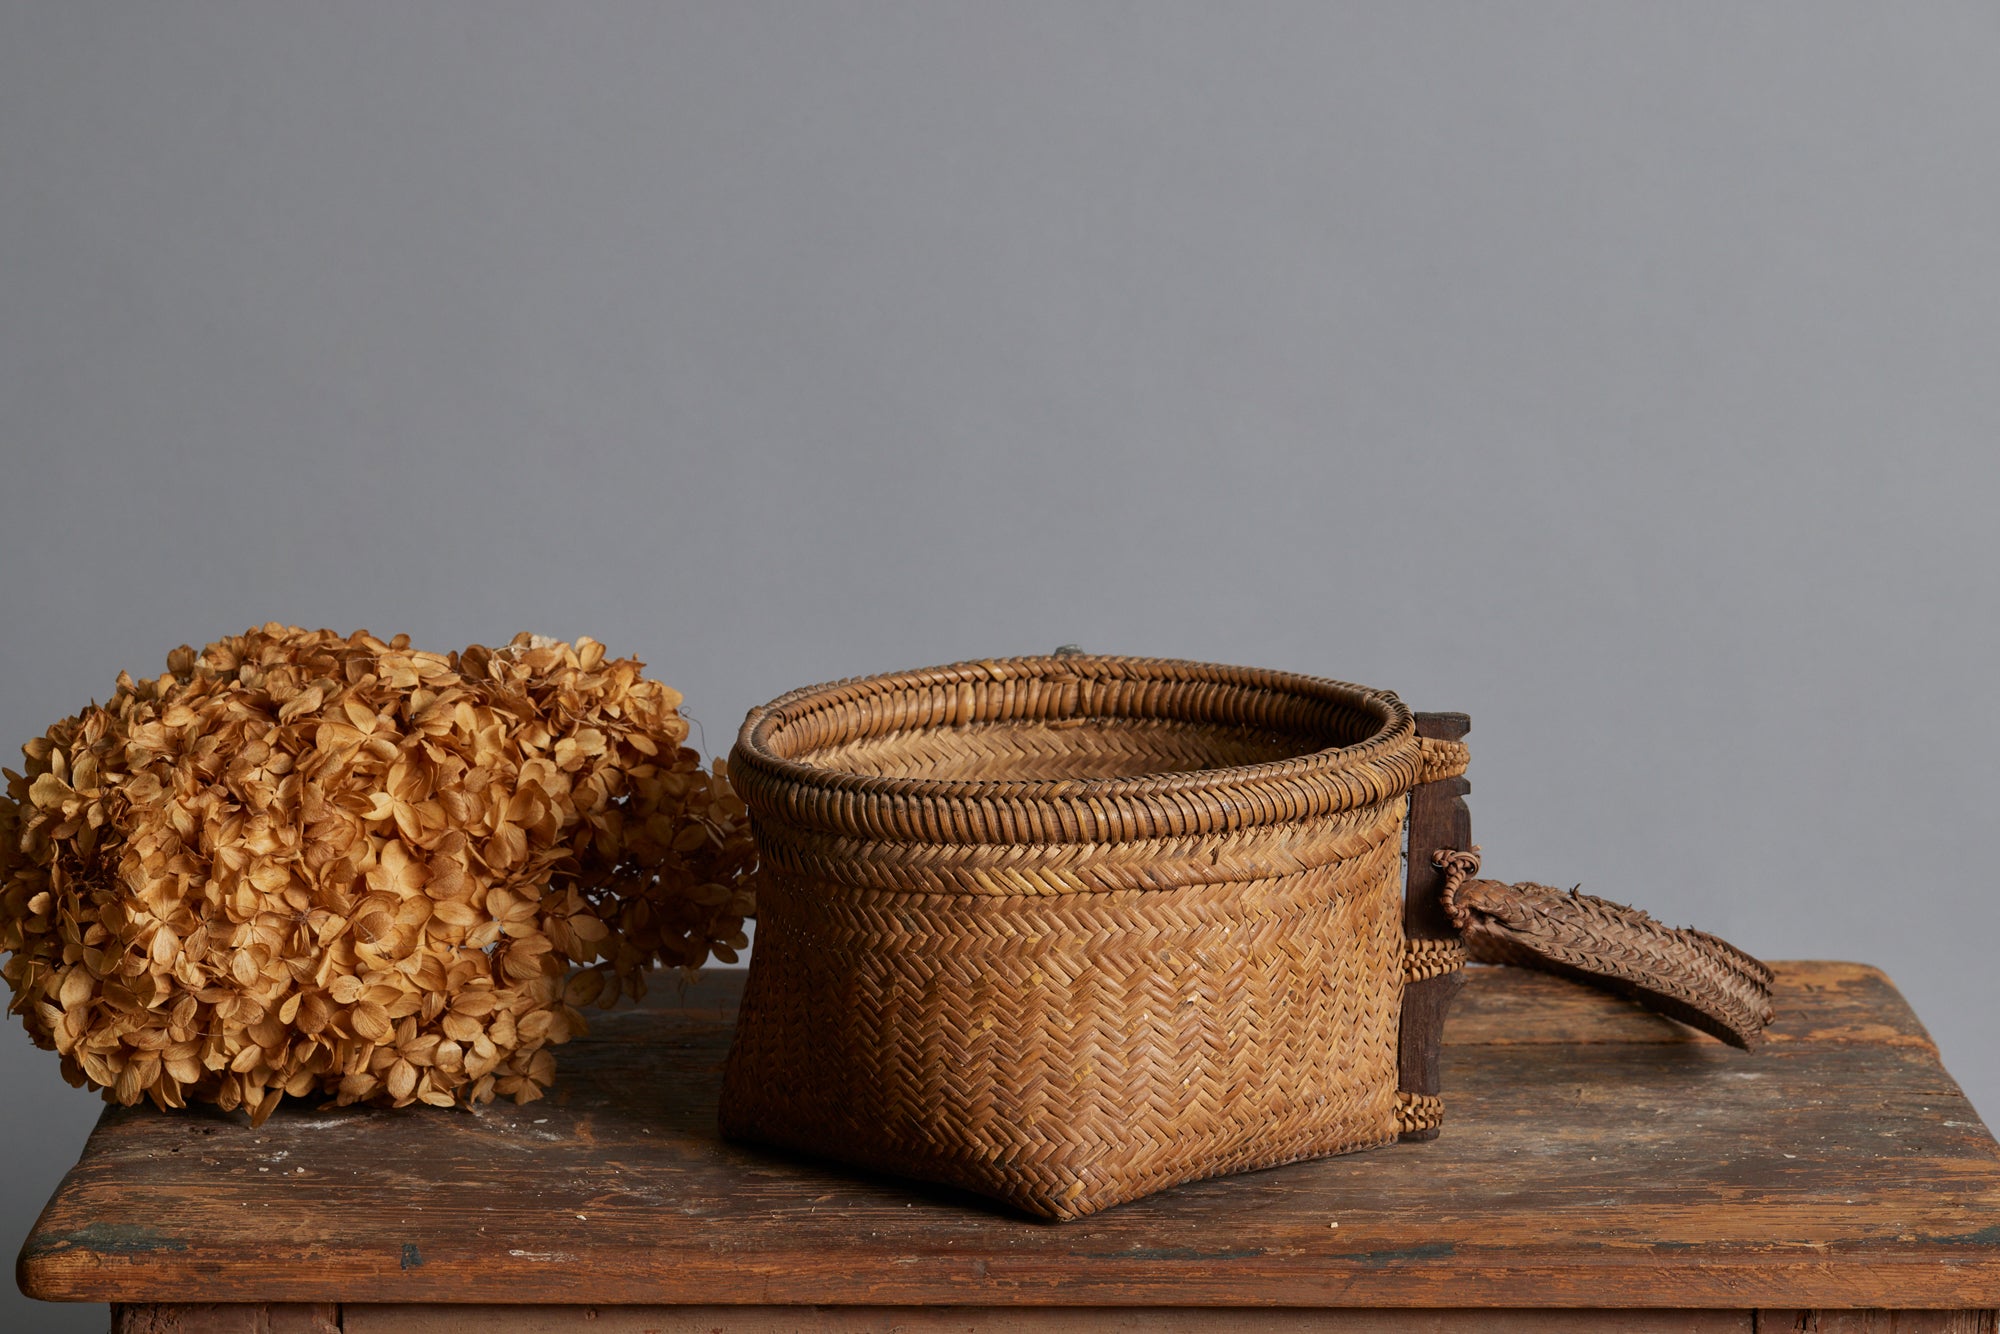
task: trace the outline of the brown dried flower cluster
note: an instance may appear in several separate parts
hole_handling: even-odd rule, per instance
[[[720,764],[705,772],[686,739],[679,695],[587,638],[573,645],[519,636],[507,648],[438,655],[360,633],[345,637],[270,624],[195,652],[181,647],[157,680],[119,679],[115,695],[31,741],[0,805],[0,945],[16,1011],[37,1043],[61,1052],[65,1077],[123,1104],[210,1102],[264,1119],[286,1094],[405,1106],[536,1099],[553,1075],[552,1047],[586,1030],[580,1007],[642,995],[646,969],[734,959],[754,904],[754,851],[743,810]]]

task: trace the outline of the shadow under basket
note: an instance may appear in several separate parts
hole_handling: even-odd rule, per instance
[[[752,812],[764,867],[757,940],[721,1098],[724,1135],[973,1190],[1047,1219],[1071,1219],[1193,1179],[1381,1145],[1437,1120],[1437,1099],[1398,1093],[1398,1030],[1406,978],[1437,970],[1437,951],[1405,948],[1402,837],[1411,789],[1464,770],[1464,746],[1419,738],[1411,712],[1390,692],[1291,674],[1177,661],[1064,654],[962,664],[804,688],[749,714],[731,759],[731,777]]]

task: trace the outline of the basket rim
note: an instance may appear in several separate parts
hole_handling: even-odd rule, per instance
[[[1073,806],[1094,800],[1119,802],[1193,798],[1205,806],[1234,807],[1231,796],[1247,796],[1269,786],[1332,783],[1345,787],[1357,777],[1366,788],[1384,788],[1365,799],[1394,795],[1413,787],[1421,753],[1413,715],[1394,692],[1319,676],[1174,658],[1088,654],[1053,654],[967,660],[935,667],[851,677],[795,689],[747,713],[729,762],[734,779],[753,778],[795,789],[931,803],[975,805],[996,800]],[[867,774],[782,757],[771,744],[782,729],[819,708],[854,700],[962,682],[1047,678],[1062,673],[1282,690],[1356,709],[1380,720],[1375,731],[1360,741],[1276,760],[1207,769],[1121,777],[946,779]]]

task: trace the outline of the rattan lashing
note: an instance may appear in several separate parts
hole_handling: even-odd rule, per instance
[[[1708,932],[1665,927],[1640,910],[1581,893],[1530,883],[1509,884],[1473,878],[1481,865],[1479,848],[1438,852],[1433,860],[1446,872],[1442,901],[1447,915],[1462,934],[1461,953],[1482,962],[1520,965],[1550,972],[1624,995],[1740,1048],[1749,1048],[1772,1018],[1772,970],[1761,961]]]
[[[1398,1098],[1396,1044],[1403,981],[1458,965],[1463,954],[1432,946],[1406,959],[1401,912],[1401,834],[1409,789],[1464,768],[1464,748],[1422,740],[1395,694],[1317,678],[1188,662],[1068,654],[959,664],[798,690],[749,715],[731,761],[732,778],[752,811],[769,880],[760,898],[759,935],[722,1094],[724,1133],[975,1190],[1046,1218],[1074,1218],[1185,1180],[1383,1144],[1441,1114],[1435,1099]]]

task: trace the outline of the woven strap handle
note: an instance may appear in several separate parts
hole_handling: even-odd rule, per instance
[[[1480,867],[1479,848],[1464,851],[1439,850],[1432,859],[1445,875],[1442,902],[1473,960],[1540,969],[1624,995],[1740,1048],[1749,1048],[1772,1018],[1771,971],[1761,962],[1716,937],[1696,930],[1666,928],[1641,911],[1590,895],[1530,883],[1510,884],[1474,878]]]

